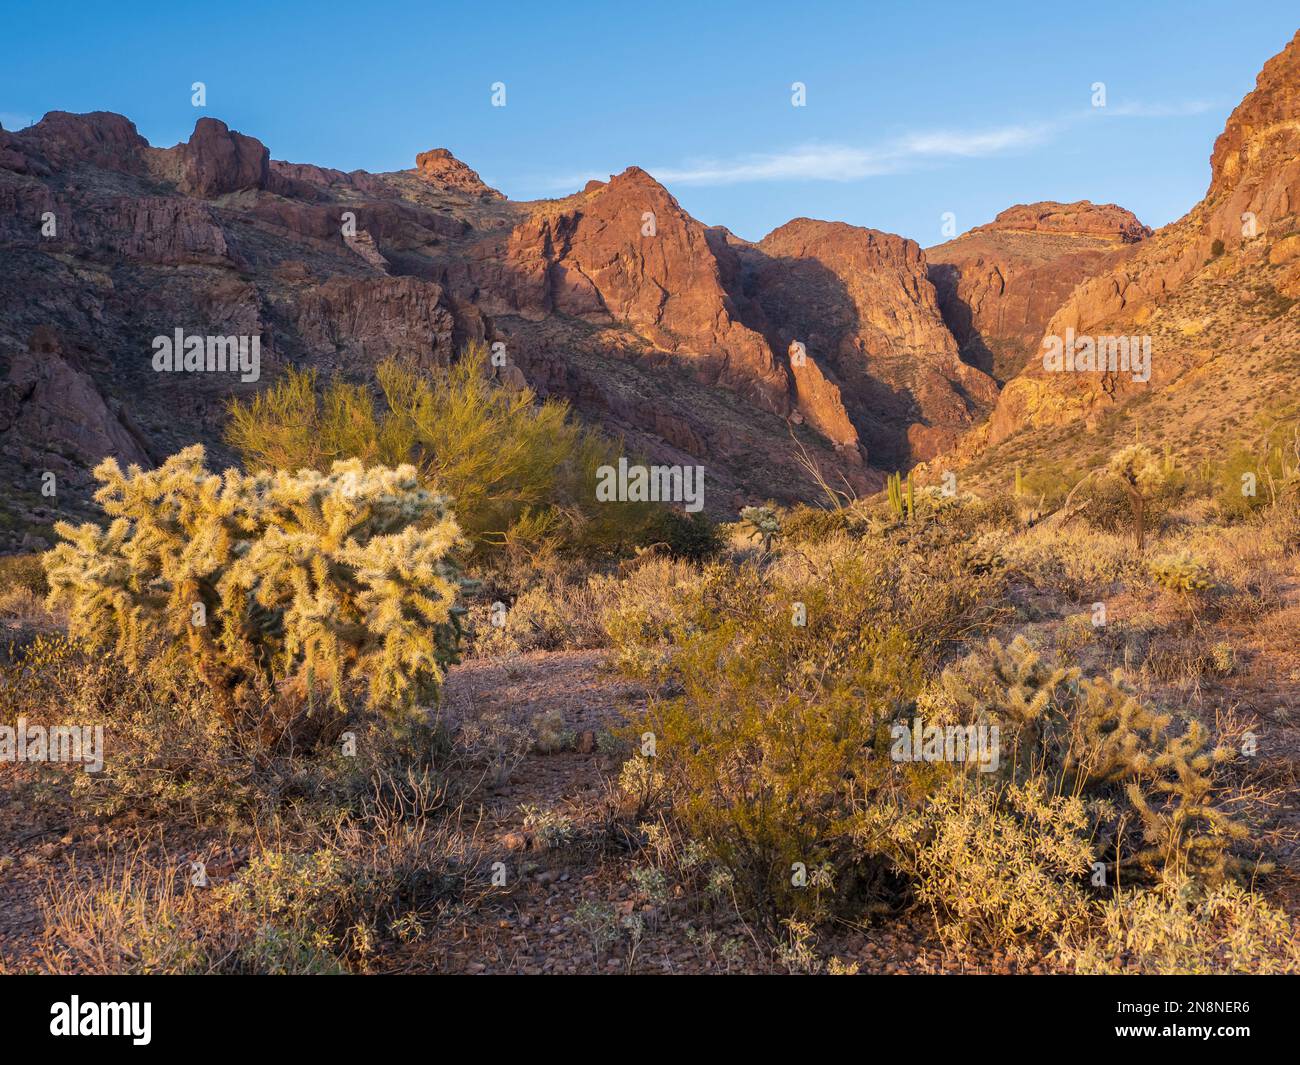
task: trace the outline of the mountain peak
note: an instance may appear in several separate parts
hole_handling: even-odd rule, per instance
[[[447,148],[436,148],[417,154],[416,167],[419,177],[442,188],[490,199],[504,199],[503,194],[485,184],[474,170],[459,160]]]
[[[1105,238],[1131,244],[1150,236],[1152,231],[1130,211],[1115,204],[1094,204],[1087,199],[1070,203],[1047,201],[1013,206],[999,213],[992,222],[972,228],[969,233],[1016,231]]]

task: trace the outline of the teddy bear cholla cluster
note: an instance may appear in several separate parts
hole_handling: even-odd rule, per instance
[[[196,444],[148,472],[107,459],[93,471],[101,486],[94,495],[111,520],[106,529],[95,524],[56,526],[64,540],[45,557],[52,607],[67,607],[71,634],[94,646],[112,646],[133,669],[162,651],[182,654],[214,694],[214,708],[232,724],[253,712],[259,719],[292,717],[322,692],[341,705],[349,682],[365,680],[370,705],[398,718],[436,695],[445,665],[455,660],[459,631],[456,602],[460,578],[451,553],[462,538],[446,499],[421,487],[414,466],[365,468],[358,460],[335,463],[328,474],[316,470],[212,473],[205,468],[205,450]]]

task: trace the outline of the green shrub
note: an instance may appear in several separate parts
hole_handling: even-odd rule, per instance
[[[740,899],[774,929],[784,916],[858,910],[891,887],[884,847],[873,849],[859,817],[859,797],[894,783],[894,767],[888,759],[889,728],[901,702],[919,686],[920,663],[906,635],[829,600],[823,589],[808,589],[808,625],[792,627],[789,601],[769,595],[753,605],[744,620],[729,620],[688,640],[672,659],[682,696],[654,702],[636,731],[655,735],[654,768],[661,791],[670,798],[670,818],[683,837],[703,845],[714,862],[728,871]],[[826,869],[820,892],[793,881],[798,866],[810,872]]]
[[[772,925],[789,916],[819,917],[831,912],[857,913],[899,889],[876,818],[893,807],[893,793],[915,788],[943,769],[922,766],[915,779],[889,759],[891,728],[909,709],[921,686],[926,660],[997,610],[998,578],[966,574],[955,554],[877,540],[868,551],[859,542],[838,538],[762,563],[707,568],[671,609],[651,618],[641,611],[610,632],[617,645],[654,649],[653,674],[674,696],[656,699],[635,731],[656,735],[652,790],[667,802],[669,819],[681,837],[707,849],[710,862],[726,873],[739,898]],[[790,882],[795,862],[817,877],[816,890]]]
[[[326,698],[345,711],[344,691],[365,682],[371,706],[399,723],[419,704],[436,697],[445,666],[456,659],[459,636],[457,571],[450,554],[461,536],[443,500],[420,487],[413,467],[364,469],[358,460],[336,463],[330,473],[210,474],[204,467],[204,449],[196,445],[173,456],[157,470],[123,472],[111,458],[96,468],[97,498],[111,519],[109,527],[58,525],[63,542],[45,556],[51,607],[67,606],[70,634],[94,647],[111,647],[132,668],[161,669],[177,661],[207,686],[213,711],[228,725],[251,725],[269,737],[311,726],[319,735],[324,715],[309,712]]]
[[[1280,502],[1295,501],[1300,495],[1300,471],[1297,467],[1300,460],[1290,449],[1279,445],[1269,445],[1267,441],[1258,450],[1238,449],[1230,453],[1214,472],[1214,501],[1218,515],[1225,521],[1241,520],[1256,512]]]
[[[634,542],[653,509],[648,503],[598,503],[595,490],[597,468],[618,461],[618,443],[573,421],[567,404],[556,400],[539,401],[531,390],[502,388],[491,379],[486,347],[472,344],[453,365],[429,374],[391,360],[380,364],[377,373],[382,402],[364,387],[335,379],[321,390],[313,372],[290,370],[275,386],[246,403],[231,403],[227,439],[251,470],[328,470],[334,461],[355,457],[366,464],[415,464],[426,487],[450,498],[463,529],[478,554],[556,544],[577,550],[607,549]]]
[[[720,553],[724,545],[715,523],[702,513],[681,513],[668,507],[660,507],[650,516],[642,536],[643,546],[662,548],[670,558],[700,563],[710,561]]]

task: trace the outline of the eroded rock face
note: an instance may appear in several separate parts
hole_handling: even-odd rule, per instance
[[[107,211],[95,213],[91,223],[92,233],[85,234],[88,239],[97,240],[115,249],[121,255],[164,265],[195,263],[241,265],[233,255],[220,226],[206,205],[185,199],[160,197],[117,200]],[[79,233],[86,228],[78,222]]]
[[[1295,310],[1288,304],[1290,286],[1300,295],[1300,281],[1272,250],[1300,225],[1300,38],[1300,34],[1264,66],[1254,89],[1234,111],[1212,151],[1212,179],[1206,197],[1181,219],[1157,232],[1121,261],[1080,284],[1047,323],[1043,336],[1151,336],[1152,354],[1149,381],[1135,381],[1132,374],[1049,372],[1036,352],[1023,371],[1008,383],[989,422],[963,445],[968,453],[1002,441],[1025,427],[1045,427],[1081,420],[1090,423],[1140,392],[1180,386],[1226,349],[1246,352],[1263,341],[1274,352],[1295,344]]]
[[[1082,201],[1071,204],[1051,202],[1015,206],[999,214],[996,219],[926,253],[944,320],[960,346],[963,359],[1004,381],[1017,374],[1034,354],[1048,321],[1079,283],[1112,267],[1134,253],[1136,244],[1152,233],[1132,213],[1112,204],[1097,205]]]
[[[0,433],[20,456],[35,467],[51,469],[58,474],[71,473],[75,479],[87,480],[86,473],[106,457],[116,457],[125,462],[152,465],[149,454],[116,403],[112,408],[91,377],[65,353],[60,336],[52,329],[37,329],[25,349],[12,358],[0,397]]]
[[[963,363],[941,316],[923,252],[916,243],[894,235],[839,223],[797,219],[775,230],[755,246],[732,240],[741,267],[743,288],[759,320],[779,346],[800,342],[822,375],[836,383],[842,405],[873,463],[892,468],[932,457],[970,427],[996,401],[996,386],[983,372]],[[828,415],[805,409],[814,425]]]
[[[404,276],[400,278],[346,280],[334,277],[302,297],[296,324],[299,336],[311,350],[332,354],[339,369],[355,370],[374,366],[387,357],[411,359],[420,366],[444,365],[452,358],[454,321],[440,285]]]
[[[676,355],[699,379],[737,391],[769,411],[783,415],[790,411],[790,378],[763,336],[741,323],[704,226],[683,211],[667,190],[639,168],[630,168],[605,184],[537,211],[513,231],[498,255],[493,249],[484,260],[479,275],[517,313],[535,317],[556,314],[597,321],[615,321],[628,326],[659,349]]]

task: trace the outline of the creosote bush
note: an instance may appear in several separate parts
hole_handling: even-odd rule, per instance
[[[64,540],[45,556],[51,607],[67,606],[70,634],[94,647],[111,647],[132,669],[180,667],[207,686],[213,711],[229,726],[254,725],[263,736],[328,731],[328,715],[310,713],[332,703],[342,715],[348,690],[365,686],[370,707],[399,724],[420,704],[436,698],[445,666],[456,659],[459,637],[457,569],[451,554],[461,535],[444,501],[421,487],[413,466],[364,468],[358,460],[336,463],[326,475],[314,471],[213,474],[204,468],[204,450],[197,445],[176,454],[155,471],[121,470],[111,458],[95,469],[101,485],[95,497],[111,519],[109,525],[56,526]]]

